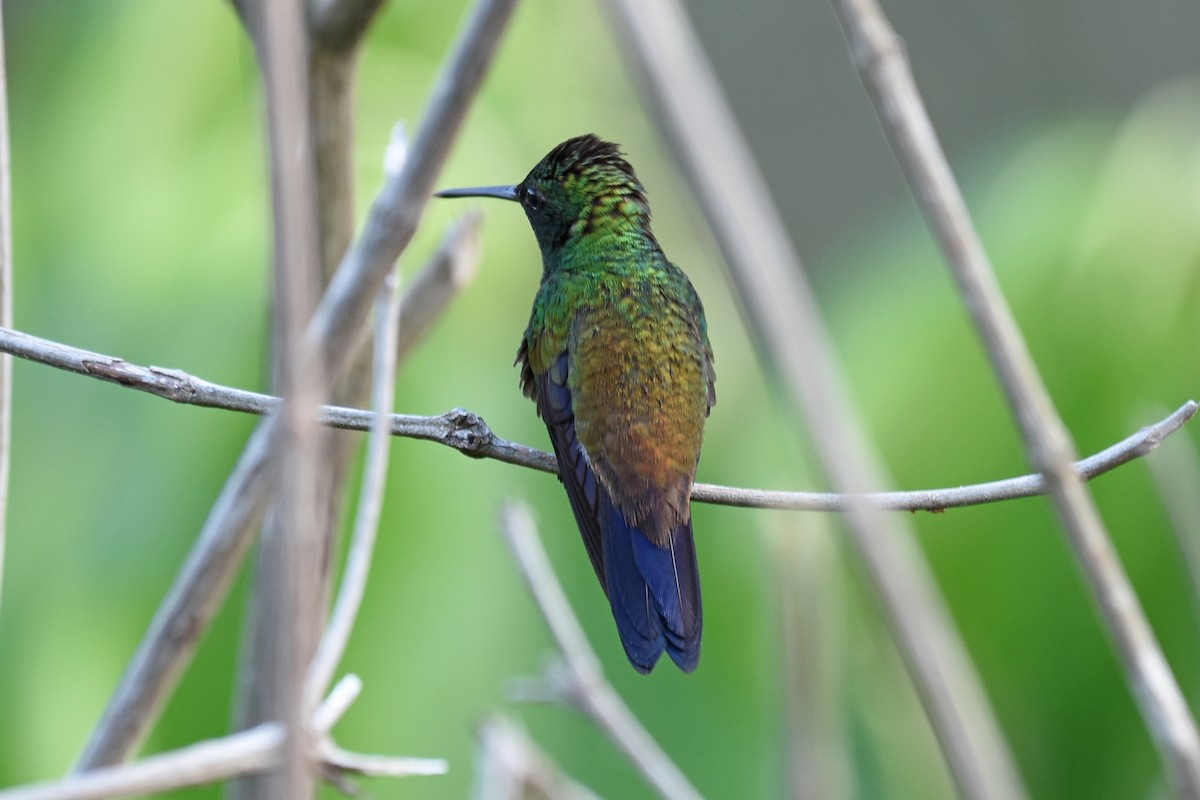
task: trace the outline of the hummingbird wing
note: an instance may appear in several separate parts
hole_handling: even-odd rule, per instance
[[[595,474],[576,435],[572,398],[566,381],[567,369],[567,355],[562,353],[548,371],[538,376],[531,376],[534,397],[539,413],[547,427],[559,466],[560,476],[565,488],[588,554],[598,579],[604,585],[604,560],[599,519],[600,494]]]

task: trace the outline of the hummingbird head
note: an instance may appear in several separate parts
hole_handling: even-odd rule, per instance
[[[650,214],[643,187],[630,164],[623,158],[617,145],[590,134],[562,142],[548,153],[518,185],[443,190],[435,194],[440,197],[494,197],[518,202],[525,211],[543,254],[593,234],[621,234],[627,231],[649,235]]]

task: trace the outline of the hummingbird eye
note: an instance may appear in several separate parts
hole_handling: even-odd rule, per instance
[[[526,186],[523,191],[523,204],[532,210],[537,210],[541,204],[541,194],[532,186]]]

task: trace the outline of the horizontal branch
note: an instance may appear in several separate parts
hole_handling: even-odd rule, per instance
[[[269,395],[216,384],[174,369],[136,365],[119,358],[86,351],[10,329],[0,328],[0,352],[143,391],[178,403],[264,415],[275,409],[280,399]],[[458,408],[436,416],[390,414],[392,436],[432,441],[455,449],[471,457],[496,460],[549,473],[558,472],[553,454],[498,437],[478,414]],[[1034,474],[996,481],[941,489],[868,493],[857,498],[871,508],[888,511],[939,511],[1045,494],[1043,476]],[[849,497],[839,493],[765,490],[696,483],[692,492],[695,501],[728,506],[792,510],[838,512],[848,509]],[[1074,465],[1081,478],[1089,480],[1149,453],[1195,415],[1200,406],[1191,399],[1170,415]],[[319,409],[319,422],[339,429],[369,431],[373,417],[372,411],[325,405]]]

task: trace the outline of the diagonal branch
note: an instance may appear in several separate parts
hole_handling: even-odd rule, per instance
[[[476,734],[479,746],[477,759],[474,800],[516,800],[533,797],[549,800],[598,800],[597,796],[589,789],[571,779],[532,741],[520,727],[506,717],[498,715],[484,719],[477,728]]]
[[[1176,790],[1187,797],[1200,797],[1200,735],[1193,717],[1148,622],[1089,491],[1072,466],[1075,446],[1047,391],[1006,302],[919,95],[901,41],[874,0],[835,0],[834,4],[849,43],[851,53],[910,186],[944,254],[966,306],[978,330],[1019,427],[1031,465],[1044,476],[1049,495],[1115,645],[1150,735],[1172,771]]]
[[[264,415],[278,407],[279,399],[269,395],[218,385],[174,369],[138,366],[121,359],[75,348],[16,331],[0,329],[0,351],[56,368],[116,383],[179,403]],[[475,458],[491,459],[548,473],[558,470],[552,454],[498,437],[478,415],[460,408],[437,416],[389,415],[391,435],[439,443]],[[1035,474],[983,483],[936,489],[866,493],[858,496],[859,501],[874,510],[941,512],[948,509],[1036,496],[1046,493],[1043,476]],[[810,511],[843,512],[849,508],[848,496],[838,493],[765,490],[696,483],[691,497],[697,501],[731,506]],[[1172,414],[1074,465],[1081,477],[1090,480],[1151,452],[1168,436],[1176,432],[1196,414],[1200,406],[1190,399]],[[325,425],[346,430],[369,431],[373,417],[370,411],[325,405],[318,410],[318,420]]]
[[[605,678],[599,661],[574,613],[541,545],[533,518],[527,506],[511,501],[502,507],[500,515],[501,531],[563,656],[563,673],[555,676],[568,698],[591,718],[625,754],[660,795],[671,800],[699,800],[700,795],[676,765],[644,728]]]
[[[679,0],[609,0],[612,14],[655,110],[721,248],[746,322],[793,408],[802,417],[833,488],[851,495],[846,521],[851,540],[865,568],[960,793],[969,798],[1020,798],[1026,794],[988,699],[907,521],[897,515],[882,515],[862,501],[861,494],[889,484],[853,406],[816,301],[777,207]]]
[[[307,675],[309,694],[314,697],[323,695],[343,655],[363,598],[377,534],[387,478],[390,441],[389,412],[394,400],[397,355],[395,345],[400,309],[396,296],[397,279],[394,275],[382,288],[376,305],[377,327],[375,342],[373,401],[373,419],[370,428],[358,509],[339,593]]]

